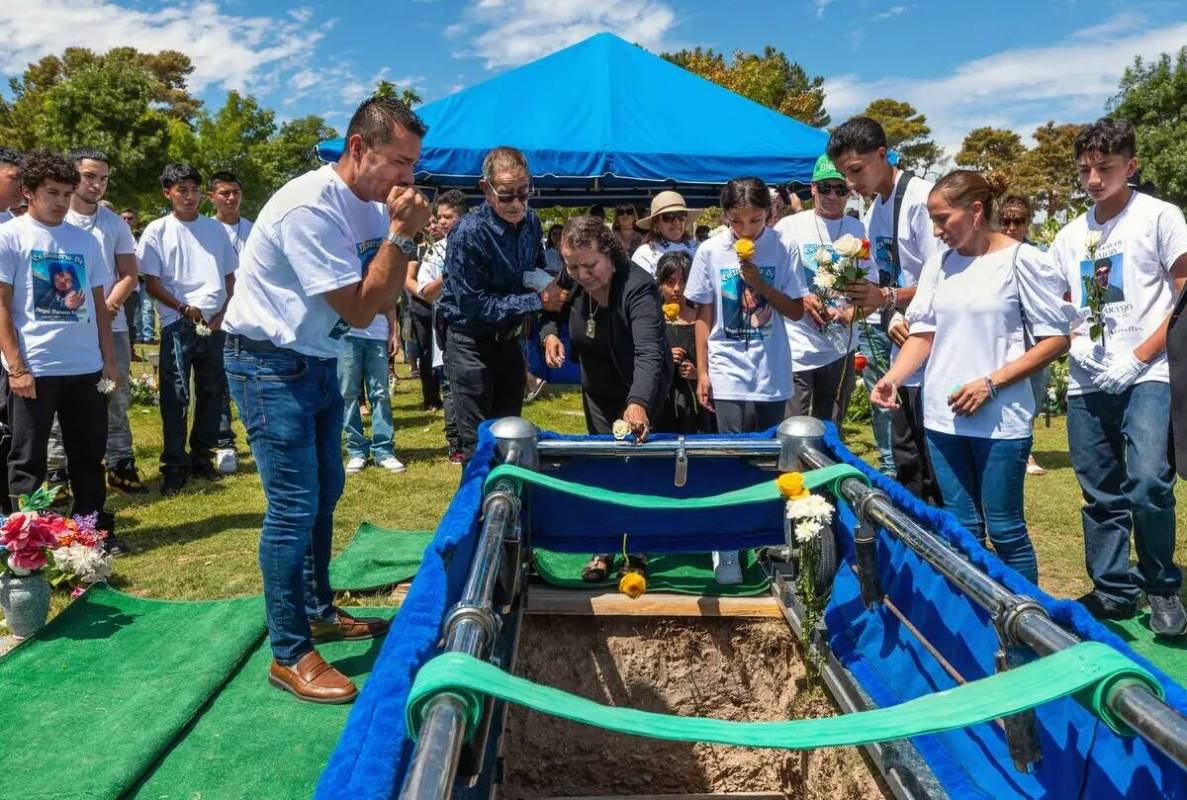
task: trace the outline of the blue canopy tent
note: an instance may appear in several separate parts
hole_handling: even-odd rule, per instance
[[[429,126],[416,176],[421,186],[474,191],[481,174],[481,159],[491,147],[505,143],[526,152],[541,206],[610,204],[623,200],[639,202],[664,189],[677,188],[691,205],[714,205],[721,185],[733,177],[755,175],[773,184],[809,181],[815,159],[824,151],[828,134],[736,94],[609,33],[602,33],[541,59],[424,106],[418,112]],[[344,140],[325,141],[317,150],[324,162],[338,160]]]

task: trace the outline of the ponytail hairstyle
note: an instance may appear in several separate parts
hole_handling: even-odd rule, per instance
[[[992,224],[995,218],[993,213],[995,200],[1006,192],[1010,180],[1009,175],[1001,171],[995,171],[984,174],[969,169],[957,169],[947,174],[938,180],[931,191],[933,193],[941,192],[946,200],[951,204],[966,210],[970,208],[974,202],[981,202],[983,219],[988,224]]]
[[[597,251],[608,256],[614,271],[629,267],[631,262],[620,239],[616,233],[605,225],[604,218],[586,215],[572,217],[564,224],[561,239],[569,248],[578,249],[592,246]]]
[[[769,189],[763,180],[757,177],[744,177],[730,180],[723,188],[720,195],[720,206],[724,212],[747,207],[757,208],[769,212],[772,205]]]

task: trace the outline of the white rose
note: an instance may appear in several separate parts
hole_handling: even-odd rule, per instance
[[[814,285],[819,288],[826,289],[832,289],[835,284],[836,280],[835,276],[831,273],[823,270],[817,272],[814,281]]]
[[[861,240],[849,234],[845,234],[833,242],[833,248],[837,253],[843,257],[851,258],[857,256],[860,252],[862,248]]]
[[[1101,238],[1101,230],[1091,230],[1087,233],[1085,244],[1087,248],[1094,249],[1100,244]]]
[[[629,423],[621,419],[617,419],[612,426],[612,433],[615,438],[619,440],[625,439],[631,430]]]
[[[816,264],[820,266],[828,266],[834,263],[835,260],[831,251],[825,248],[820,248],[815,251],[814,258]]]

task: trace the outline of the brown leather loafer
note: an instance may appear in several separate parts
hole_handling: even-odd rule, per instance
[[[372,617],[355,617],[335,607],[338,619],[334,622],[309,620],[314,643],[345,639],[352,640],[374,638],[385,635],[391,624],[385,619]]]
[[[353,701],[358,693],[358,689],[348,677],[326,662],[316,650],[308,653],[292,666],[284,666],[274,660],[270,667],[269,682],[274,686],[289,692],[302,700],[324,704],[341,704]]]

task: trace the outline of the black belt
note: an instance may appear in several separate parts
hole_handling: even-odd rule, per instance
[[[476,331],[455,325],[447,326],[456,333],[478,340],[502,342],[511,341],[521,338],[524,331],[524,323],[521,321],[513,326],[494,330]]]
[[[238,334],[227,334],[225,348],[228,349],[259,353],[292,352],[295,354],[295,351],[291,351],[286,348],[281,348],[269,341],[264,341],[252,339]]]

